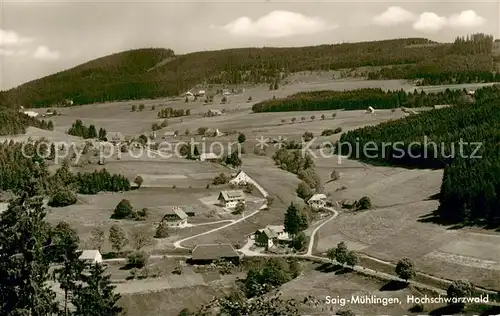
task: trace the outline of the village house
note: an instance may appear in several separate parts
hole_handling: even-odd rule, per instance
[[[168,138],[174,138],[178,136],[178,132],[176,131],[168,131],[164,133],[163,139]]]
[[[186,226],[187,224],[188,215],[179,207],[173,207],[170,211],[165,214],[162,220],[163,223],[170,227],[176,227],[181,228]]]
[[[234,208],[240,202],[244,204],[245,204],[245,196],[243,191],[241,190],[229,190],[227,191],[221,191],[218,198],[219,204],[224,207],[230,208]]]
[[[79,258],[81,260],[88,264],[91,264],[102,263],[102,257],[101,253],[97,250],[83,250]]]
[[[307,204],[312,208],[316,210],[326,206],[326,204],[327,198],[325,194],[314,194],[313,196],[308,199]]]
[[[124,135],[120,132],[108,132],[106,135],[106,140],[111,143],[117,145],[115,144],[125,143],[126,141],[126,139]]]
[[[221,116],[223,114],[221,110],[215,109],[210,109],[208,112],[208,116]]]
[[[433,108],[436,109],[441,109],[451,107],[451,105],[449,104],[442,104],[438,105],[434,105]]]
[[[39,114],[37,112],[31,111],[24,111],[23,113],[28,116],[31,117],[37,117]]]
[[[230,243],[224,244],[202,244],[198,245],[192,250],[192,254],[191,263],[196,264],[208,264],[218,260],[224,260],[231,261],[234,263],[238,263],[241,257]]]
[[[239,185],[237,186],[245,185],[250,181],[251,181],[250,177],[243,171],[241,169],[233,179],[229,181],[230,184]]]
[[[265,227],[267,228],[257,230],[254,235],[255,243],[258,247],[264,247],[268,249],[275,247],[280,244],[286,243],[290,241],[289,234],[285,230],[284,225],[277,225],[273,226],[269,225]]]
[[[210,162],[218,162],[220,159],[220,157],[214,153],[204,153],[200,154],[199,160],[203,162],[205,161]]]

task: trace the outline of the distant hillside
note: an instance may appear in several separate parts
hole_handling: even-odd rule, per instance
[[[44,107],[62,103],[67,99],[73,100],[74,105],[108,101],[161,97],[177,95],[199,83],[227,84],[250,83],[268,83],[278,81],[289,73],[310,70],[328,70],[366,66],[400,65],[415,64],[430,60],[438,69],[445,59],[452,54],[491,54],[492,40],[486,39],[479,46],[468,41],[459,41],[452,44],[440,44],[421,38],[409,38],[378,41],[289,48],[244,48],[201,52],[179,55],[168,49],[142,49],[123,52],[100,58],[62,72],[29,82],[0,94],[0,104],[11,106]],[[480,62],[482,71],[486,62]]]

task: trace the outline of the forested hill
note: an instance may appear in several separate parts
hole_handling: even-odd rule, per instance
[[[352,158],[410,167],[437,168],[445,168],[441,189],[439,215],[445,222],[456,222],[481,223],[495,227],[500,226],[500,158],[499,144],[500,138],[500,84],[495,86],[482,88],[476,91],[476,103],[430,111],[398,120],[383,123],[376,126],[370,126],[348,132],[342,135],[336,149]],[[369,142],[371,151],[363,149]],[[348,143],[353,150],[349,153]]]
[[[0,94],[0,104],[8,104],[9,106],[44,107],[62,103],[68,99],[73,100],[74,105],[108,101],[160,97],[177,95],[201,83],[229,84],[246,83],[268,83],[278,81],[289,73],[310,70],[327,70],[371,66],[420,64],[431,61],[430,67],[436,72],[450,70],[442,68],[454,66],[458,55],[466,57],[469,70],[487,71],[492,70],[492,37],[480,34],[473,37],[458,39],[452,44],[439,44],[423,38],[413,38],[366,42],[289,48],[245,48],[199,52],[176,56],[173,51],[168,49],[142,49],[123,52],[100,58],[62,72],[29,82]],[[385,76],[377,73],[372,76]],[[415,76],[406,72],[404,75]]]
[[[43,129],[52,130],[53,128],[53,123],[50,121],[39,120],[31,117],[21,112],[5,108],[0,107],[0,135],[6,135],[25,134],[27,126],[31,126]]]

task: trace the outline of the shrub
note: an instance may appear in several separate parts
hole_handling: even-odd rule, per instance
[[[302,136],[302,137],[305,142],[307,142],[311,141],[314,137],[314,136],[312,132],[305,132]]]
[[[133,216],[135,220],[141,221],[145,220],[148,216],[149,211],[148,210],[147,208],[142,208],[142,209],[134,213]]]
[[[243,191],[248,194],[252,194],[254,190],[254,188],[255,188],[253,184],[249,183],[247,183],[244,187]]]
[[[134,179],[134,183],[139,187],[137,188],[140,188],[143,182],[143,178],[139,175]]]
[[[166,225],[162,222],[161,221],[157,228],[155,234],[154,238],[165,238],[169,236],[169,233],[168,226]]]
[[[129,200],[126,199],[122,199],[118,204],[116,207],[112,216],[112,218],[117,219],[119,219],[132,218],[134,214],[134,211],[132,206]]]
[[[197,130],[198,135],[204,135],[208,129],[209,128],[203,127],[199,127]]]
[[[49,200],[48,205],[52,207],[62,207],[75,204],[77,202],[77,198],[74,192],[68,189],[64,189],[56,192],[51,196]]]
[[[212,183],[214,185],[220,185],[224,184],[228,182],[228,180],[225,174],[224,173],[220,173],[219,175],[215,177]]]
[[[340,127],[339,127],[335,129],[334,132],[336,134],[341,133],[342,132],[342,128]]]
[[[127,264],[129,267],[136,268],[141,268],[147,265],[148,260],[149,256],[146,252],[142,251],[134,251],[127,256]]]
[[[246,137],[245,134],[241,133],[240,133],[238,137],[238,142],[240,143],[244,143],[246,141]]]
[[[312,195],[312,190],[308,184],[305,182],[303,181],[299,183],[297,188],[296,191],[297,195],[304,200],[308,198]]]
[[[365,196],[366,197],[362,197],[356,204],[357,204],[356,207],[357,210],[364,210],[371,209],[372,206],[371,201],[369,197]]]
[[[321,136],[330,136],[335,134],[334,130],[330,129],[326,129],[322,131]]]
[[[237,215],[243,213],[243,212],[245,209],[245,204],[241,202],[238,202],[233,213],[233,214]]]
[[[404,279],[407,283],[409,279],[413,279],[416,275],[416,271],[413,263],[410,259],[406,258],[400,259],[397,263],[395,270],[396,274],[402,279]]]

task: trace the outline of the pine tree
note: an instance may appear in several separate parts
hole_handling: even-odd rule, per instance
[[[39,195],[40,191],[40,186],[36,181],[32,181],[18,198],[11,201],[7,210],[0,215],[0,315],[19,315],[42,316],[55,315],[58,311],[58,305],[55,299],[55,294],[47,284],[49,277],[49,269],[52,259],[51,251],[50,226],[44,221],[45,213],[42,199]]]
[[[291,203],[287,210],[285,214],[284,223],[285,231],[292,235],[295,235],[302,231],[306,229],[308,225],[307,219],[304,213],[300,211],[295,204]]]
[[[123,309],[117,305],[120,295],[114,293],[114,288],[111,284],[109,275],[105,275],[105,268],[100,264],[95,264],[90,267],[89,275],[83,275],[84,284],[78,285],[75,291],[71,302],[75,307],[74,316],[110,316],[119,315]]]
[[[97,131],[95,126],[94,125],[90,125],[88,131],[88,138],[96,138],[97,136]]]
[[[54,261],[60,263],[61,267],[55,270],[55,274],[60,284],[60,288],[64,290],[64,305],[63,314],[64,316],[68,315],[68,304],[69,294],[76,289],[76,282],[81,279],[81,276],[84,269],[84,263],[79,259],[80,253],[77,251],[79,239],[75,231],[65,222],[60,222],[53,231],[53,242],[57,245],[55,248],[55,256]]]

